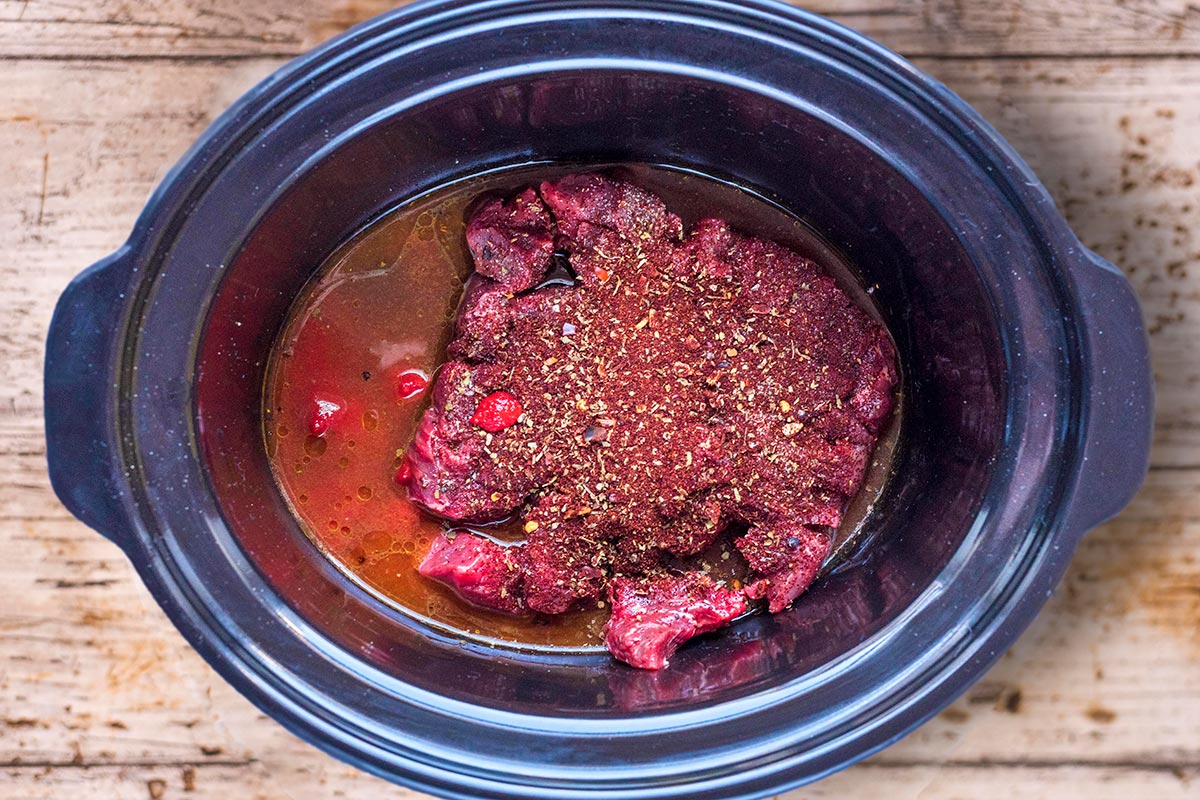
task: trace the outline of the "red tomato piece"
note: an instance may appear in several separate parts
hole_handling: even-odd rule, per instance
[[[519,401],[510,393],[503,391],[497,391],[484,398],[479,404],[470,422],[489,432],[494,433],[501,431],[516,423],[523,412],[523,408]]]
[[[396,386],[398,395],[400,399],[408,399],[419,395],[424,391],[428,384],[428,378],[423,372],[416,370],[408,370],[401,373],[398,377]]]
[[[342,403],[330,399],[317,397],[314,400],[309,427],[312,434],[316,436],[323,436],[330,428],[333,422],[345,413],[345,408]]]

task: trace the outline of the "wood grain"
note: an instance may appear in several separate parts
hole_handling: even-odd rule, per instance
[[[235,0],[162,0],[135,4],[120,0],[0,0],[0,58],[208,59],[295,55],[345,28],[403,3],[384,0],[261,0],[252,4]],[[1120,3],[1089,0],[1029,0],[985,3],[960,0],[816,0],[800,5],[846,24],[909,56],[929,55],[938,58],[1121,55],[1200,56],[1200,6],[1185,0],[1126,0]]]
[[[1200,207],[1200,156],[1194,134],[1200,127],[1200,61],[1119,59],[938,62],[918,59],[916,63],[937,75],[991,120],[1035,168],[1085,244],[1123,267],[1137,286],[1150,327],[1159,391],[1154,464],[1174,467],[1200,464],[1200,365],[1191,353],[1200,331],[1200,241],[1193,222]],[[0,362],[0,406],[19,412],[8,425],[33,420],[25,435],[35,436],[40,416],[40,352],[55,298],[73,274],[120,244],[153,186],[208,122],[238,95],[281,63],[277,58],[229,62],[129,64],[29,61],[0,72],[0,94],[10,112],[0,118],[0,151],[8,154],[0,175],[0,224],[10,258],[0,265],[0,312],[18,322],[0,331],[0,343],[8,357]],[[136,94],[123,89],[128,80],[139,85]]]
[[[49,490],[40,417],[43,340],[56,296],[74,274],[121,243],[151,189],[208,122],[239,94],[293,54],[380,8],[380,3],[92,2],[0,2],[0,252],[0,468],[0,798],[208,798],[418,797],[339,764],[295,739],[233,692],[189,649],[150,599],[118,550],[71,518]],[[1153,472],[1129,510],[1085,539],[1060,590],[1024,637],[984,679],[946,712],[876,758],[787,798],[907,797],[1150,798],[1195,798],[1200,791],[1200,362],[1200,246],[1194,221],[1200,205],[1200,65],[1196,6],[1171,0],[1131,0],[1123,4],[1005,0],[989,4],[911,1],[830,3],[823,8],[910,54],[979,109],[1034,166],[1084,242],[1123,267],[1139,291],[1149,325],[1159,393]]]
[[[877,765],[934,766],[947,760],[974,765],[1019,763],[1052,767],[1089,765],[1154,771],[1200,767],[1200,749],[1195,722],[1200,719],[1200,567],[1195,558],[1200,535],[1200,471],[1157,469],[1127,512],[1085,538],[1061,589],[1023,638],[989,675],[942,715],[873,760]],[[0,693],[8,707],[0,705],[0,765],[70,767],[73,762],[104,765],[274,761],[284,766],[302,746],[247,704],[210,672],[172,629],[115,547],[71,521],[46,519],[6,525],[7,557],[0,564],[0,582],[21,604],[0,614]],[[226,727],[213,727],[214,716],[232,722]]]
[[[912,800],[934,798],[967,798],[1018,797],[1027,800],[1188,800],[1200,776],[1195,770],[1148,772],[1130,767],[1062,767],[967,765],[933,768],[922,766],[882,766],[867,762],[848,772],[837,774],[814,786],[785,795],[778,800],[844,800],[848,798],[884,796],[890,800]],[[0,770],[0,776],[22,781],[22,800],[51,800],[83,796],[119,800],[271,800],[282,797],[361,798],[365,794],[372,800],[415,800],[424,796],[387,786],[377,781],[367,784],[331,761],[324,769],[305,771],[306,784],[283,784],[262,769],[225,765],[125,765],[117,767],[89,767],[78,770],[50,770],[27,779],[25,770]]]

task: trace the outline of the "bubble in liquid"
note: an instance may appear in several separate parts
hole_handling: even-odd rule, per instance
[[[328,526],[331,531],[336,531],[339,526],[337,520],[329,520]]]
[[[328,444],[324,438],[314,435],[310,435],[306,437],[304,448],[307,453],[312,456],[319,457],[326,451]]]
[[[373,431],[378,427],[379,421],[379,413],[373,409],[363,412],[361,423],[364,430],[369,431]]]
[[[403,553],[409,555],[413,554],[415,550],[415,544],[410,540],[404,542],[401,549]]]
[[[305,494],[300,494],[297,499],[299,504],[305,504],[308,500],[308,496]]]
[[[385,553],[390,552],[393,543],[392,536],[385,530],[375,530],[368,533],[362,538],[362,547],[369,552]]]
[[[371,487],[366,485],[361,485],[357,491],[357,495],[360,500],[365,502],[371,499],[373,493]]]
[[[344,497],[345,502],[350,502],[353,500],[353,496],[349,494]]]
[[[290,434],[290,430],[286,424],[280,424],[276,430],[277,435],[281,438],[286,438]]]
[[[347,526],[343,526],[340,528],[340,532],[345,535],[345,534],[349,534],[351,532],[351,528]]]
[[[306,455],[302,457],[301,461],[303,464],[307,464],[311,462],[311,457],[307,455]]]
[[[426,536],[422,535],[417,538],[417,544],[423,547],[429,544],[429,540]]]
[[[343,456],[338,463],[340,467],[345,468],[349,466],[351,460],[347,456]]]
[[[356,446],[356,442],[353,440],[347,440],[347,447],[352,449]]]

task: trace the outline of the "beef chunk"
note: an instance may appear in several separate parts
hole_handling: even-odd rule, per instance
[[[546,468],[522,468],[520,464],[498,462],[487,457],[489,435],[470,421],[482,400],[503,387],[493,371],[475,368],[462,361],[451,361],[441,367],[434,387],[430,408],[426,410],[406,455],[409,475],[405,482],[411,498],[432,512],[448,519],[465,522],[489,522],[506,517],[535,489],[550,478]]]
[[[485,202],[468,224],[467,239],[478,269],[464,296],[447,362],[442,368],[402,470],[411,499],[449,520],[481,522],[519,516],[528,535],[519,557],[501,547],[522,580],[506,586],[526,609],[552,614],[601,599],[617,579],[652,580],[664,575],[664,565],[700,553],[734,522],[749,530],[736,544],[752,566],[746,593],[781,611],[812,582],[850,497],[859,489],[876,440],[891,411],[897,377],[893,347],[886,333],[816,265],[779,244],[740,235],[719,219],[701,220],[688,233],[660,199],[634,185],[597,174],[582,173],[526,190],[512,200]],[[544,285],[547,274],[566,255],[576,285]],[[500,423],[480,410],[501,395],[509,412]]]
[[[703,573],[692,572],[681,575],[664,575],[650,579],[615,578],[609,585],[609,597],[613,613],[605,628],[605,644],[615,657],[635,667],[646,669],[661,669],[684,642],[693,637],[715,630],[744,613],[748,609],[742,593],[721,586]]]
[[[477,273],[491,279],[498,288],[507,292],[516,293],[534,286],[547,271],[553,251],[554,241],[547,210],[533,189],[527,189],[508,203],[498,200],[492,200],[481,207],[469,221],[465,234]]]
[[[452,586],[464,599],[481,606],[504,612],[515,613],[525,610],[521,588],[523,569],[520,547],[506,547],[484,538],[463,532],[451,535],[442,535],[436,538],[419,567],[420,574]]]
[[[825,558],[830,552],[832,541],[828,534],[817,528],[785,525],[777,527],[755,526],[735,542],[737,548],[746,558],[752,569],[761,576],[746,586],[746,595],[754,599],[767,598],[771,613],[777,613],[785,608],[811,584]]]

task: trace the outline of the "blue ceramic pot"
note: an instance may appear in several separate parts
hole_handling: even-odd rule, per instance
[[[187,639],[238,690],[293,732],[340,758],[399,783],[454,798],[759,798],[819,777],[883,748],[949,704],[1012,644],[1055,588],[1082,534],[1123,507],[1144,477],[1151,429],[1152,385],[1142,324],[1133,291],[1118,271],[1079,245],[1038,180],[1006,143],[955,95],[884,48],[826,20],[774,2],[703,0],[483,0],[418,4],[368,22],[280,69],[221,116],[159,186],[124,247],[74,280],[59,300],[45,364],[50,477],[67,508],[123,548],[156,599]],[[845,253],[874,292],[901,352],[906,411],[892,477],[867,524],[875,544],[853,565],[823,580],[786,614],[752,619],[684,648],[665,672],[637,672],[600,655],[531,653],[474,646],[426,628],[353,585],[303,535],[274,487],[262,444],[260,402],[267,353],[294,297],[326,255],[370,221],[405,200],[463,176],[541,161],[646,162],[683,166],[758,190],[808,221]]]

